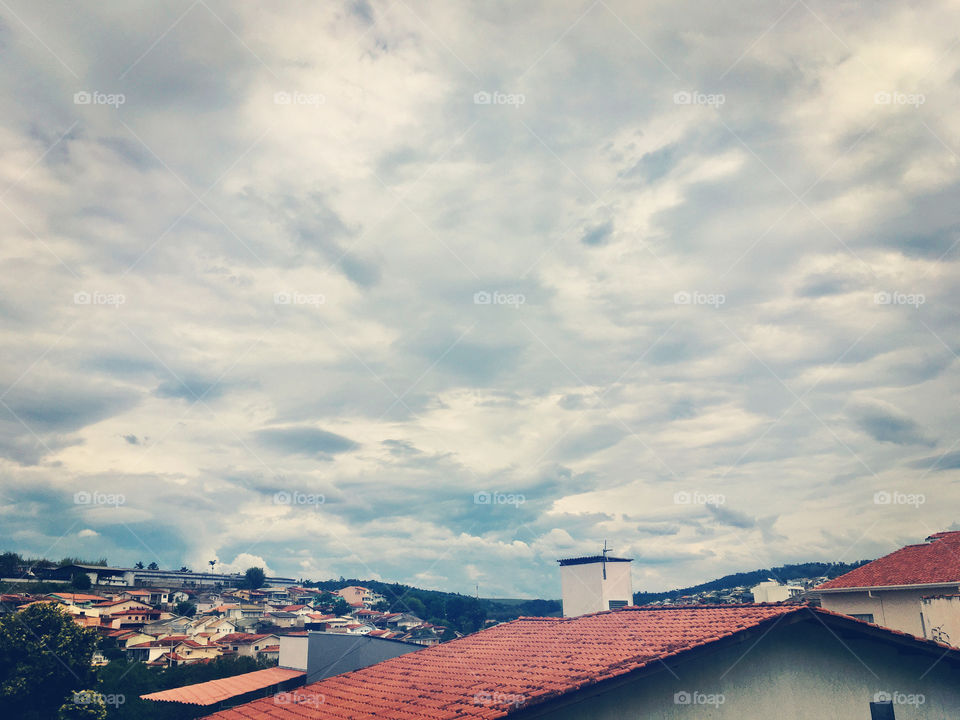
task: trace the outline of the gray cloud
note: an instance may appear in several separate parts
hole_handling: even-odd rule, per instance
[[[596,551],[603,541],[637,557],[634,585],[660,590],[746,569],[744,542],[769,566],[792,560],[831,560],[854,543],[873,554],[916,540],[917,513],[864,506],[874,491],[915,487],[929,498],[920,516],[930,529],[949,526],[960,475],[954,442],[960,260],[955,207],[960,171],[938,138],[952,138],[960,57],[955,54],[951,8],[926,0],[905,13],[897,3],[795,10],[783,24],[757,3],[733,3],[720,16],[693,3],[424,4],[414,16],[376,0],[253,10],[216,2],[181,10],[136,0],[122,7],[76,2],[51,15],[22,0],[0,12],[6,61],[0,69],[0,173],[8,222],[0,251],[3,367],[0,376],[0,522],[15,550],[38,554],[58,541],[65,516],[98,533],[83,548],[125,565],[149,557],[130,527],[166,565],[200,564],[245,553],[260,555],[278,572],[311,577],[366,576],[507,596],[559,594],[555,557]],[[918,108],[874,103],[876,47],[882,47],[891,89],[924,92],[931,101]],[[93,513],[70,504],[75,489],[97,486],[129,496],[122,513]],[[671,503],[675,491],[725,494],[729,504],[694,512]],[[275,492],[324,493],[321,507],[277,506]],[[126,95],[119,107],[73,102],[83,90]],[[474,304],[480,290],[525,296],[522,305]],[[525,96],[518,106],[473,103],[480,90]],[[922,293],[922,306],[875,303],[875,293]],[[523,494],[518,506],[475,503],[475,492]],[[117,307],[74,302],[80,291],[125,296]],[[674,100],[691,92],[725,96],[717,107]],[[726,297],[717,307],[693,300],[712,293]],[[295,295],[323,294],[324,303],[293,302]]]
[[[259,441],[277,451],[311,456],[321,454],[334,454],[346,452],[354,449],[358,446],[354,441],[338,434],[310,427],[286,427],[284,428],[269,428],[258,431],[256,435]]]
[[[936,444],[931,439],[927,438],[921,426],[910,418],[879,405],[867,405],[856,410],[854,414],[858,426],[877,441],[902,445],[922,444],[928,446]]]

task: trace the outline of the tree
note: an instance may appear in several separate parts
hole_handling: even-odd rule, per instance
[[[104,720],[108,717],[105,699],[103,695],[92,690],[83,690],[78,692],[73,692],[71,697],[60,707],[57,718],[61,720]]]
[[[138,561],[134,566],[135,569],[144,569],[144,565],[143,565],[142,561]]]
[[[179,572],[186,573],[191,571],[185,566],[181,566]]]
[[[0,577],[14,577],[18,575],[19,571],[19,567],[22,562],[21,556],[14,552],[4,552],[0,557]]]
[[[75,590],[89,590],[92,584],[89,575],[83,572],[78,572],[73,575],[71,579],[71,584]]]
[[[352,607],[341,597],[336,600],[331,609],[332,613],[338,616],[347,615],[352,611]]]
[[[181,601],[176,604],[175,609],[175,613],[180,616],[193,617],[196,612],[196,606],[188,601]]]
[[[39,603],[0,617],[0,707],[4,708],[4,716],[24,720],[47,720],[56,717],[61,706],[73,690],[92,686],[96,680],[90,660],[99,642],[97,630],[79,627],[58,605]]]
[[[158,570],[159,568],[158,564],[156,562],[152,562],[148,565],[147,569],[152,570]]]
[[[426,607],[422,601],[416,597],[411,596],[401,600],[401,601],[396,609],[398,611],[405,611],[420,618],[425,618],[427,614]]]
[[[251,567],[246,570],[245,575],[245,580],[244,584],[247,589],[257,589],[263,586],[265,582],[265,573],[263,569],[258,567]]]

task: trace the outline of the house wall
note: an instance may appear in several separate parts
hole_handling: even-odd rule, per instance
[[[308,635],[302,635],[300,636],[280,636],[279,641],[280,650],[279,657],[279,667],[288,668],[307,671],[308,646]]]
[[[310,632],[308,636],[308,651],[307,684],[312,683],[331,676],[365,667],[404,654],[422,649],[421,646],[395,641],[341,633],[326,633]]]
[[[606,562],[607,579],[603,580],[603,563],[597,562],[561,566],[561,576],[563,607],[563,615],[571,617],[609,609],[609,600],[622,601],[632,605],[632,583],[629,562]]]
[[[834,593],[822,592],[821,603],[825,609],[849,615],[873,613],[875,623],[887,627],[923,637],[924,631],[921,619],[921,598],[935,594],[940,591],[934,587],[921,590],[893,590],[889,591],[877,590],[872,591],[873,598],[866,592],[840,592]],[[953,588],[943,588],[947,592],[957,590]]]
[[[897,720],[937,720],[960,717],[960,672],[933,656],[898,653],[897,647],[867,639],[838,638],[815,619],[772,630],[753,645],[753,640],[673,667],[676,677],[663,668],[598,696],[545,711],[532,707],[516,716],[518,720],[537,717],[552,720],[647,720],[738,720],[761,718],[784,720],[865,720],[870,717],[869,704],[877,692],[898,693],[901,700],[920,700],[906,696],[924,695],[924,704],[897,703],[895,709]],[[677,704],[678,693],[723,695],[722,704]]]
[[[929,598],[921,601],[921,611],[923,615],[926,637],[948,643],[955,646],[960,646],[960,596],[953,596]],[[941,631],[935,633],[935,629]]]

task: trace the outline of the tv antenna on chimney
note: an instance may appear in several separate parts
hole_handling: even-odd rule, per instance
[[[602,566],[603,580],[607,579],[606,568],[607,554],[613,551],[609,547],[608,549],[606,538],[604,541],[604,546],[602,552]]]

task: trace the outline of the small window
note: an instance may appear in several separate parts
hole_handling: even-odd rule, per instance
[[[893,705],[889,700],[884,702],[870,702],[871,720],[896,720]]]
[[[850,616],[855,619],[866,622],[870,623],[874,623],[874,615],[869,613],[864,614],[851,614]]]
[[[621,600],[608,600],[608,606],[610,610],[617,609],[627,606],[627,601]]]

